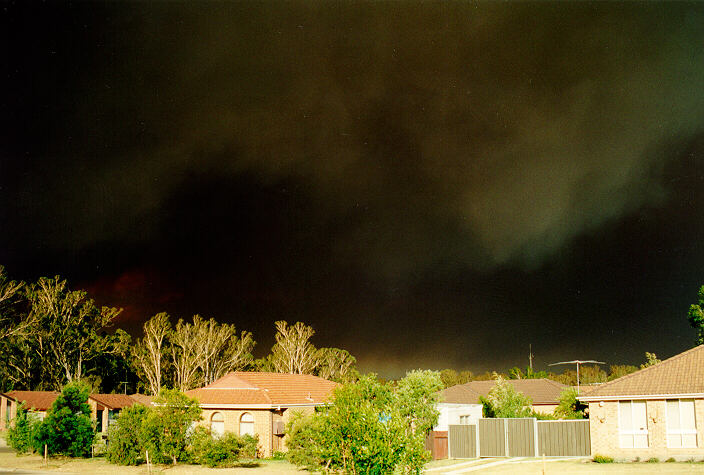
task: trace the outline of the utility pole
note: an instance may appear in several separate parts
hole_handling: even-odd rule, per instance
[[[533,361],[532,348],[532,344],[529,344],[529,362],[530,372],[533,373]]]
[[[580,383],[579,368],[580,364],[588,363],[599,364],[606,364],[606,363],[593,360],[574,360],[568,361],[560,362],[549,364],[549,366],[564,364],[576,364],[577,372],[577,393],[579,396],[580,387]]]

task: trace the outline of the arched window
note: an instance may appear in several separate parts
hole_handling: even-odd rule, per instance
[[[254,435],[254,419],[252,414],[247,412],[242,414],[240,418],[240,428],[239,433],[241,436],[247,434]]]
[[[223,414],[219,412],[212,413],[211,420],[210,429],[213,436],[219,436],[223,435],[224,431],[224,418]]]

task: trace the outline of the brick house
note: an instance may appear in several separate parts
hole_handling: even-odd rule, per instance
[[[60,393],[53,391],[10,391],[6,393],[0,393],[0,430],[7,429],[11,421],[16,415],[17,407],[22,403],[42,420],[47,412]],[[91,418],[96,421],[98,432],[103,432],[117,415],[121,409],[131,406],[136,403],[147,405],[150,403],[151,397],[137,394],[133,395],[115,394],[91,394],[87,402],[91,408]]]
[[[609,456],[619,459],[631,460],[638,457],[642,460],[658,458],[662,461],[671,457],[684,460],[692,458],[700,459],[704,457],[704,345],[701,345],[654,365],[591,389],[578,399],[589,404],[590,428],[592,454]]]
[[[215,434],[233,432],[241,435],[248,434],[259,436],[260,450],[264,457],[271,456],[272,452],[285,450],[284,436],[285,426],[293,412],[312,413],[316,407],[324,405],[338,384],[315,376],[307,375],[255,372],[232,372],[209,385],[186,393],[190,397],[197,399],[203,411],[201,424],[206,425]]]

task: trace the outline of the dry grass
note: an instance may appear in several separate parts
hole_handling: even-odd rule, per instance
[[[427,474],[430,475],[441,475],[455,471],[459,474],[466,469],[468,474],[479,473],[490,473],[534,475],[567,474],[598,474],[607,473],[618,474],[623,473],[627,474],[696,473],[704,473],[704,463],[623,463],[599,464],[589,461],[578,460],[564,461],[547,461],[544,466],[545,470],[543,473],[543,464],[542,460],[529,459],[518,462],[508,462],[494,465],[490,462],[499,462],[503,459],[494,459],[483,462],[477,461],[476,465],[472,464],[466,465],[468,461],[457,461],[452,465],[447,464],[441,465],[429,464],[429,468],[439,468]],[[481,469],[481,465],[488,465]]]

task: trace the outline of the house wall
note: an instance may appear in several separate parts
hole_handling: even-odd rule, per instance
[[[283,408],[279,410],[261,409],[252,409],[242,410],[209,408],[202,411],[202,418],[199,424],[209,428],[212,415],[216,412],[223,414],[224,422],[224,430],[227,432],[233,432],[239,435],[239,427],[241,415],[247,412],[252,413],[254,420],[254,433],[259,436],[259,451],[261,456],[266,457],[270,457],[273,451],[285,451],[285,437],[279,436],[273,434],[273,423],[279,421],[283,421],[286,425],[290,420],[292,413],[296,411],[311,414],[314,410],[314,406],[304,406],[292,408]]]
[[[471,424],[476,424],[477,419],[482,418],[482,404],[465,404],[439,403],[437,407],[439,411],[438,423],[433,428],[434,431],[449,431],[449,425],[456,425],[460,424],[460,416],[469,415]]]
[[[591,450],[593,455],[603,455],[613,457],[620,460],[632,460],[638,457],[643,461],[655,457],[663,461],[671,457],[681,461],[693,458],[698,460],[704,458],[704,399],[696,399],[695,404],[695,419],[697,435],[697,448],[668,448],[666,437],[666,405],[665,400],[646,400],[646,411],[648,434],[648,448],[620,448],[618,401],[589,402]]]

